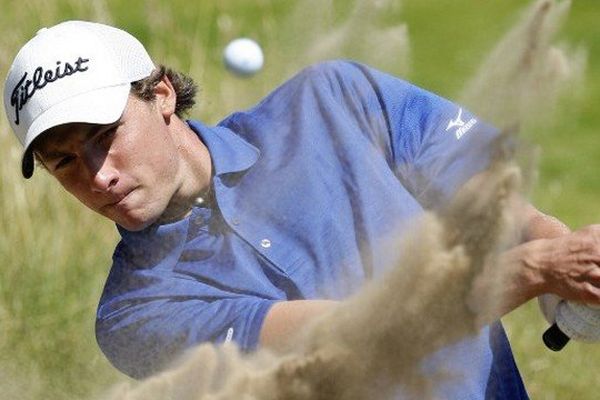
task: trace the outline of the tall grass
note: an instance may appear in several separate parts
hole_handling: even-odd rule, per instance
[[[481,2],[450,0],[365,1],[364,13],[353,17],[348,1],[307,0],[286,2],[273,0],[250,2],[239,0],[190,1],[131,0],[97,1],[55,0],[1,0],[0,72],[3,77],[19,46],[40,28],[65,19],[86,19],[114,23],[132,32],[142,40],[157,62],[173,66],[193,76],[201,85],[200,103],[192,115],[212,123],[235,109],[250,106],[294,71],[312,61],[333,56],[353,57],[410,79],[447,97],[455,97],[486,53],[515,19],[523,1]],[[3,116],[0,120],[0,363],[0,398],[39,399],[84,399],[123,377],[111,367],[96,347],[93,330],[95,309],[109,267],[112,250],[118,238],[113,225],[81,207],[40,170],[26,183],[20,176],[20,148]],[[597,111],[600,89],[598,33],[595,4],[576,1],[565,35],[576,40],[590,43],[589,89],[580,109],[572,109],[549,131],[532,133],[530,139],[542,145],[540,177],[534,196],[545,211],[558,215],[574,226],[600,220],[600,212],[595,204],[600,188],[595,167],[600,163],[595,129],[600,121]],[[507,318],[509,332],[524,378],[534,399],[593,399],[594,370],[600,351],[595,347],[571,343],[563,353],[553,355],[543,348],[539,336],[546,325],[532,302]],[[238,36],[252,36],[262,44],[267,58],[264,70],[252,80],[242,80],[229,75],[221,66],[221,49],[228,40]],[[411,44],[394,42],[408,31]],[[376,29],[379,37],[367,39]],[[353,26],[344,25],[354,18]],[[328,37],[333,45],[325,46]]]
[[[115,227],[89,212],[85,211],[45,174],[39,170],[28,183],[20,175],[20,146],[10,132],[4,114],[0,123],[0,146],[1,150],[0,171],[1,186],[0,193],[0,261],[2,268],[0,279],[0,398],[20,398],[27,399],[84,397],[97,385],[105,385],[117,375],[96,348],[94,336],[94,311],[110,262],[111,250],[116,240]],[[75,3],[47,3],[41,1],[3,4],[0,67],[3,78],[18,47],[42,25],[61,18],[66,9],[92,17],[94,10]]]

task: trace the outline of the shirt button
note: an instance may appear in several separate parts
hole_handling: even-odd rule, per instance
[[[237,225],[236,226],[240,224],[240,220],[236,218],[235,218],[234,219],[233,218],[231,222],[233,225]]]
[[[268,239],[263,239],[260,243],[260,244],[263,248],[267,248],[271,247],[271,241]]]

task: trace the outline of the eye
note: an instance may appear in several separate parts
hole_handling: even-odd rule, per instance
[[[100,145],[105,148],[108,148],[112,142],[112,141],[117,130],[121,124],[121,120],[120,120],[108,125],[91,125],[92,127],[86,141]]]
[[[112,140],[112,139],[115,134],[118,127],[118,125],[111,125],[104,129],[103,129],[97,134],[96,139],[98,143],[107,144],[109,144]]]
[[[69,165],[75,158],[75,156],[73,155],[70,155],[63,157],[55,164],[54,169],[55,171],[63,168]]]

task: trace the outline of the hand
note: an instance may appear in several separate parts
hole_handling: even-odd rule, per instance
[[[541,289],[543,293],[553,293],[567,300],[594,305],[600,305],[600,225],[592,225],[566,235],[550,239],[543,239],[530,242],[531,248],[530,255],[523,261],[530,266],[539,271],[541,282]]]
[[[547,319],[552,323],[554,309],[560,298],[590,305],[600,305],[600,225],[593,225],[577,231],[550,238],[533,240],[514,247],[503,253],[496,259],[487,264],[475,281],[468,301],[477,309],[483,304],[485,299],[492,297],[492,302],[496,302],[495,308],[490,307],[489,315],[482,315],[484,322],[492,321],[513,310],[533,298],[549,294],[556,295],[560,297],[543,296],[551,300],[544,311]]]

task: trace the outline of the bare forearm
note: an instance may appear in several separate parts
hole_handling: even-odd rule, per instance
[[[535,260],[536,248],[540,244],[536,241],[531,241],[514,247],[488,262],[484,269],[475,280],[468,300],[474,311],[479,313],[483,324],[493,321],[512,311],[528,301],[542,294],[544,286],[543,277],[538,264]]]
[[[518,206],[520,212],[519,216],[524,222],[522,237],[522,243],[506,251],[497,258],[492,260],[475,283],[473,293],[473,303],[477,304],[478,299],[493,296],[492,314],[484,317],[488,320],[496,319],[510,312],[530,300],[547,293],[554,293],[559,289],[548,280],[550,271],[557,266],[552,265],[556,243],[552,239],[560,238],[570,234],[570,229],[557,218],[544,214],[531,205],[519,200]]]
[[[525,242],[505,252],[496,260],[487,266],[480,279],[476,280],[472,293],[473,304],[477,304],[478,300],[495,293],[497,304],[494,315],[487,318],[495,319],[509,312],[528,301],[544,293],[560,291],[549,280],[550,263],[554,244],[548,240],[569,234],[569,228],[556,218],[543,214],[530,205],[522,203],[523,217],[527,222],[524,233]],[[283,301],[275,304],[265,318],[260,336],[260,344],[269,348],[278,349],[285,347],[299,331],[316,318],[331,310],[338,302],[329,300],[299,300],[295,301]],[[501,273],[496,273],[500,269]]]
[[[283,301],[275,304],[266,315],[260,334],[260,345],[275,349],[280,349],[286,346],[299,331],[316,318],[322,315],[333,308],[337,303],[336,301],[326,300],[298,300],[294,301]]]
[[[524,218],[526,222],[523,234],[525,242],[537,239],[550,238],[555,238],[570,233],[571,231],[569,227],[557,218],[543,213],[538,210],[530,204],[524,204],[522,207]]]
[[[497,302],[493,315],[488,315],[485,319],[497,318],[511,311],[529,300],[544,294],[553,294],[567,300],[596,305],[600,304],[600,225],[596,225],[554,238],[533,240],[517,246],[501,255],[495,262],[491,262],[476,281],[472,292],[474,304],[492,294]]]

